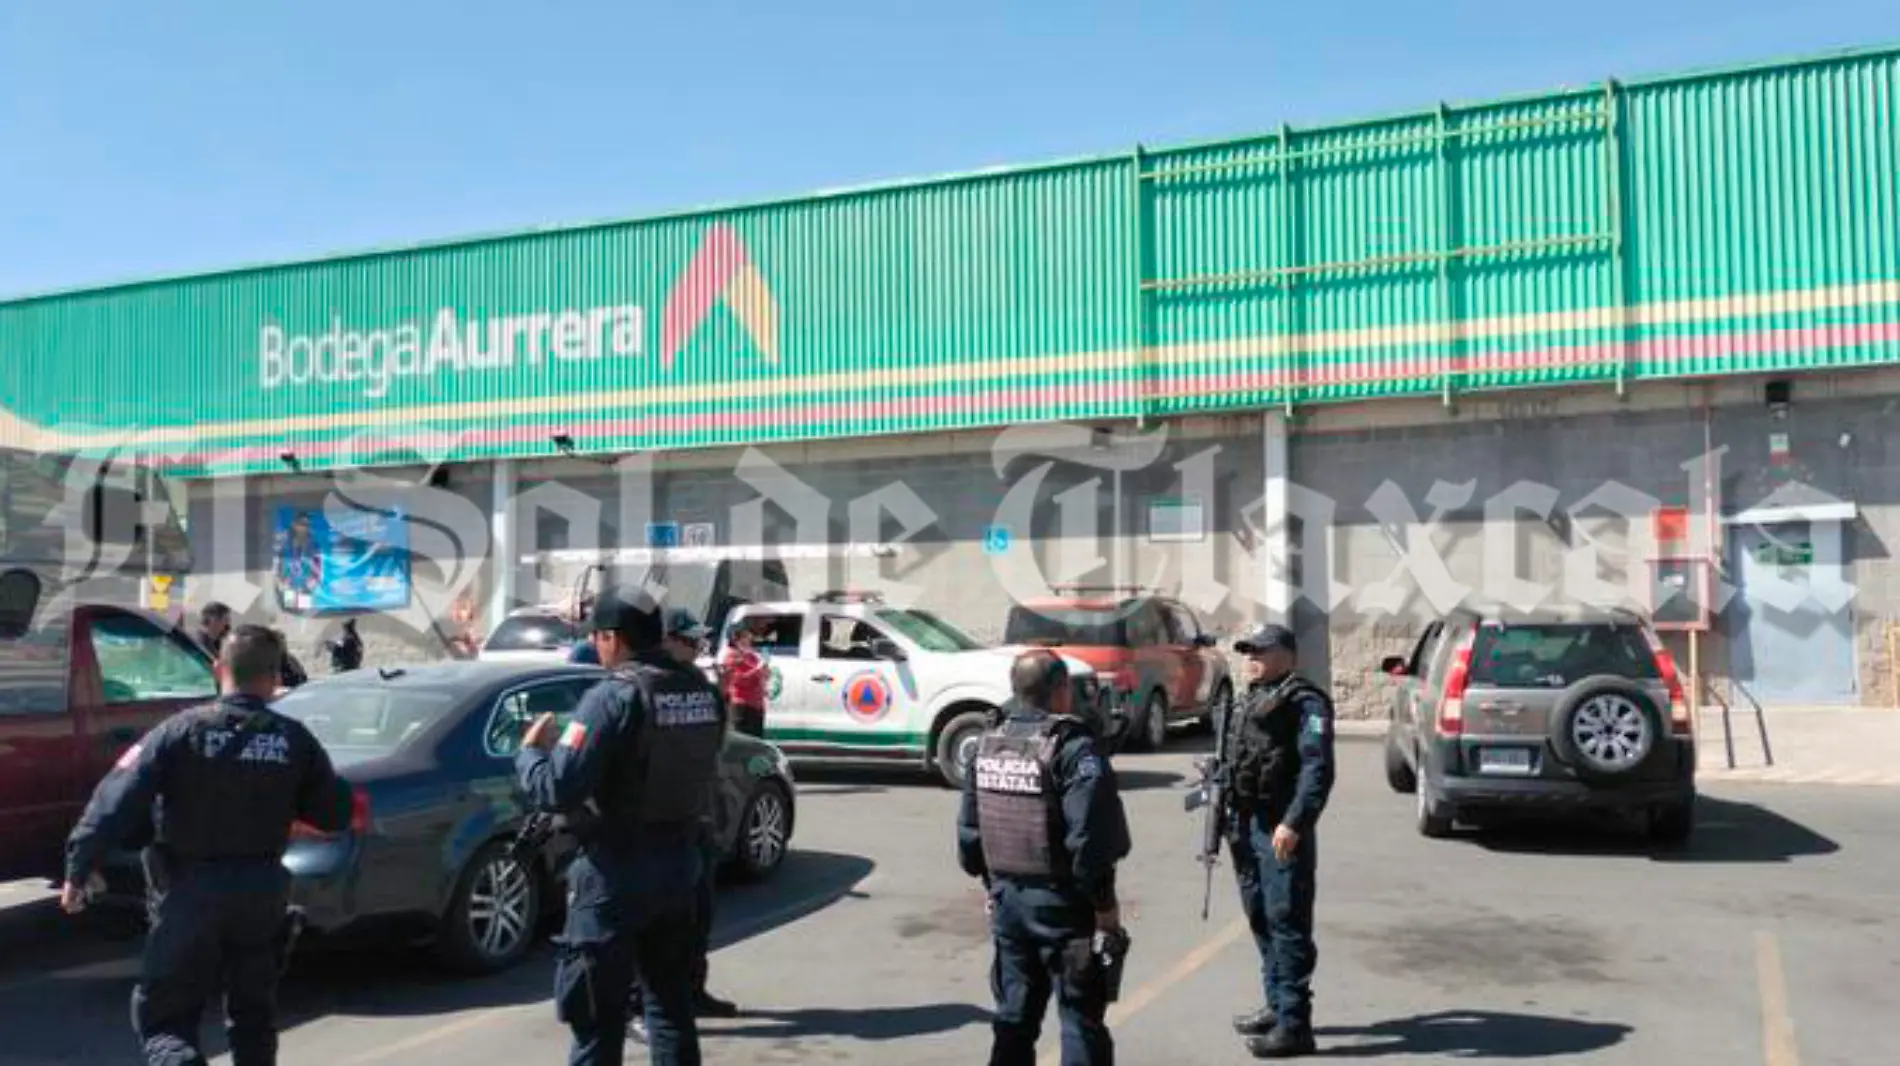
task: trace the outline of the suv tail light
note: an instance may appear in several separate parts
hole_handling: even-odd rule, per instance
[[[1674,736],[1692,736],[1693,730],[1684,687],[1672,655],[1668,651],[1657,635],[1645,629],[1644,638],[1650,649],[1659,675],[1666,687],[1670,704],[1669,710],[1670,730]]]
[[[1454,651],[1447,670],[1439,705],[1437,728],[1441,736],[1457,736],[1462,734],[1462,702],[1468,687],[1473,644],[1467,637]]]
[[[366,832],[370,826],[371,812],[369,794],[361,786],[354,786],[351,795],[351,813],[349,831],[358,834]],[[327,833],[305,822],[297,821],[290,826],[290,835],[293,840],[320,840],[332,838],[335,834]]]

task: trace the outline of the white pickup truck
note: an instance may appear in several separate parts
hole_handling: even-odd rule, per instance
[[[874,595],[827,593],[808,602],[749,603],[735,608],[704,666],[710,675],[725,650],[725,638],[741,623],[756,627],[755,649],[765,656],[769,669],[766,737],[796,761],[896,761],[931,769],[948,785],[959,788],[980,734],[992,717],[1011,697],[1009,669],[1022,648],[985,646],[929,611],[887,606]],[[1064,655],[1080,697],[1103,709],[1114,700],[1101,692],[1089,665]]]

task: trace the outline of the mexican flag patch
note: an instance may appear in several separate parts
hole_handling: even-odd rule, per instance
[[[571,721],[566,727],[559,740],[559,745],[564,748],[571,749],[579,749],[585,741],[587,734],[587,727],[579,721]]]

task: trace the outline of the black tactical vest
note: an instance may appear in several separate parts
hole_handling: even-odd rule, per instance
[[[986,865],[993,875],[1032,878],[1059,878],[1069,871],[1064,855],[1059,783],[1055,777],[1055,758],[1076,722],[1053,715],[1009,718],[983,736],[971,766],[976,786],[980,835]]]
[[[222,701],[196,710],[187,729],[183,747],[163,785],[154,840],[166,859],[185,861],[244,859],[277,861],[287,845],[290,825],[297,810],[297,795],[307,754],[280,720],[257,703],[254,707],[236,701]]]
[[[615,681],[631,685],[640,694],[644,708],[626,768],[616,776],[616,815],[639,824],[678,824],[698,821],[709,809],[717,779],[724,709],[717,692],[697,671],[631,662],[614,671]]]
[[[1331,702],[1323,691],[1295,673],[1275,684],[1253,688],[1243,696],[1230,723],[1230,750],[1234,753],[1232,786],[1236,800],[1251,805],[1269,807],[1290,802],[1297,783],[1299,768],[1298,743],[1301,724],[1296,701],[1307,693]]]

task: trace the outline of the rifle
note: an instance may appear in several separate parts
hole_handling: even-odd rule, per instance
[[[1206,921],[1210,912],[1213,872],[1219,861],[1219,854],[1229,812],[1228,786],[1230,773],[1228,748],[1231,732],[1231,718],[1234,711],[1234,697],[1230,693],[1215,719],[1216,745],[1214,755],[1197,758],[1196,765],[1201,777],[1184,799],[1185,810],[1190,813],[1205,807],[1201,845],[1197,860],[1205,869],[1202,920]]]

